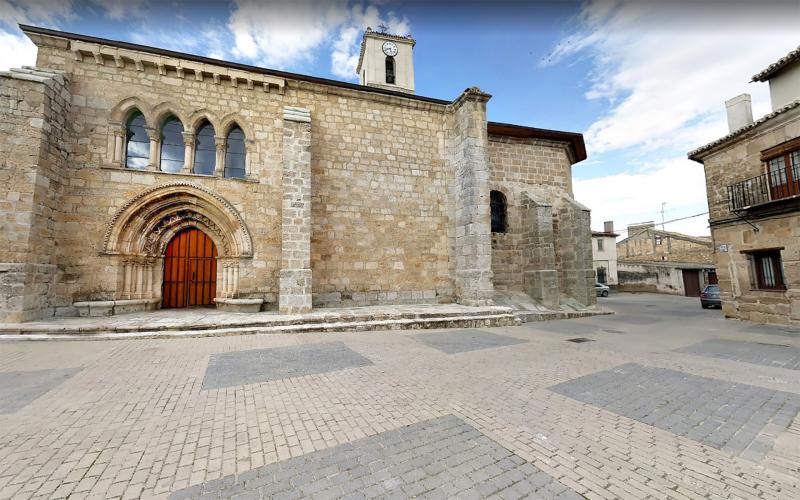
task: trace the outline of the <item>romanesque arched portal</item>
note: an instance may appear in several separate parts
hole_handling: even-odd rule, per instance
[[[215,247],[216,257],[216,298],[235,297],[238,291],[239,262],[244,258],[252,257],[252,240],[243,219],[233,206],[220,195],[205,187],[189,182],[173,182],[148,189],[128,201],[116,214],[109,225],[104,238],[104,253],[117,259],[118,273],[116,299],[157,299],[161,294],[165,252],[169,243],[178,234],[188,229],[197,229],[209,238]]]

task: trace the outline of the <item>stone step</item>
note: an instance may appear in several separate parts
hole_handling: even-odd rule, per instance
[[[434,316],[425,318],[399,318],[379,320],[323,322],[307,322],[287,324],[273,324],[266,326],[225,327],[185,329],[87,332],[63,329],[46,332],[28,332],[12,333],[0,332],[0,339],[11,340],[98,340],[156,338],[183,338],[238,335],[340,332],[449,328],[468,328],[514,326],[521,324],[520,318],[512,313],[506,313]]]
[[[225,322],[218,324],[200,321],[193,324],[172,324],[156,325],[145,323],[137,325],[114,325],[116,319],[123,319],[123,316],[109,317],[107,324],[82,325],[71,325],[67,323],[0,325],[0,335],[59,334],[93,334],[116,333],[157,332],[203,330],[218,330],[224,328],[251,329],[275,327],[286,327],[298,325],[323,323],[328,324],[346,323],[351,324],[378,321],[392,321],[407,320],[424,321],[434,318],[438,319],[479,317],[499,315],[513,315],[513,309],[506,307],[491,306],[471,309],[461,309],[453,311],[429,310],[381,312],[373,311],[367,312],[355,311],[351,313],[335,312],[328,313],[322,312],[312,313],[308,315],[264,315],[260,318],[237,318],[233,320],[228,317]]]

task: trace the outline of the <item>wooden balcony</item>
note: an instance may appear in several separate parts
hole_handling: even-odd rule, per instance
[[[728,186],[728,193],[730,210],[735,212],[748,210],[752,208],[778,201],[800,196],[800,165],[795,164],[785,168],[772,170],[767,173]]]

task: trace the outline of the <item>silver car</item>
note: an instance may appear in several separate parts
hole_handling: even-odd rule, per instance
[[[600,283],[596,283],[595,285],[596,295],[599,296],[604,297],[608,297],[610,289],[607,285]]]

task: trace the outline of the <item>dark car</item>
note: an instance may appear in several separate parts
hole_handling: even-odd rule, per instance
[[[706,309],[712,307],[716,307],[721,308],[720,289],[718,284],[712,284],[706,286],[702,292],[700,296],[701,302],[701,308]]]

